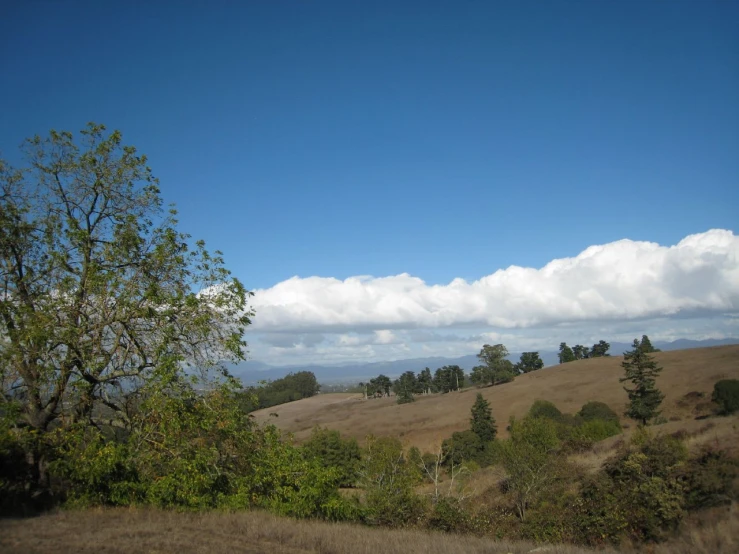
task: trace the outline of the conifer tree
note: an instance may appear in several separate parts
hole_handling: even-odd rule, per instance
[[[659,414],[658,408],[665,396],[657,389],[655,383],[656,377],[662,369],[642,346],[638,339],[634,339],[633,350],[626,352],[622,364],[625,371],[625,377],[620,379],[620,382],[629,381],[634,384],[633,388],[624,387],[630,401],[625,415],[645,425]]]
[[[471,409],[471,417],[470,421],[471,431],[477,435],[482,442],[489,442],[494,440],[497,433],[497,427],[488,401],[483,398],[482,394],[477,393],[476,400]]]

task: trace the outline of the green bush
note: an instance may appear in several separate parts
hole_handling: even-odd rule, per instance
[[[586,483],[576,504],[578,529],[578,536],[584,543],[599,544],[605,542],[618,543],[624,536],[639,542],[661,540],[678,525],[685,513],[686,505],[683,486],[680,477],[687,455],[684,445],[677,439],[667,436],[652,437],[644,436],[638,445],[627,450],[605,464],[603,469]]]
[[[356,440],[352,438],[343,439],[338,431],[320,428],[316,427],[313,431],[310,439],[304,444],[303,449],[307,456],[318,460],[327,467],[337,468],[340,484],[343,488],[355,485],[359,464],[361,460],[361,454],[359,446]]]
[[[471,525],[471,516],[456,499],[444,497],[440,497],[437,502],[433,504],[426,521],[427,527],[434,530],[455,533],[460,533],[469,532]]]
[[[586,422],[594,420],[600,420],[608,422],[612,422],[620,426],[618,414],[614,411],[605,403],[596,401],[591,401],[583,405],[578,415],[581,419]]]
[[[442,446],[445,458],[444,463],[447,466],[451,464],[458,465],[468,461],[474,461],[481,467],[488,467],[493,461],[493,451],[491,442],[483,442],[477,434],[470,430],[452,433],[452,437],[444,440]]]
[[[363,516],[365,522],[374,525],[382,525],[392,527],[401,527],[418,523],[425,513],[424,500],[415,493],[414,488],[419,479],[419,470],[404,456],[402,446],[398,439],[388,437],[376,438],[369,435],[363,454],[360,472],[362,484],[365,490],[365,508]]]
[[[560,421],[563,414],[553,403],[543,400],[536,400],[529,410],[528,415],[534,418],[540,418],[549,419],[555,421]]]
[[[575,430],[575,435],[594,442],[597,442],[621,433],[621,427],[617,422],[595,419],[584,423]]]
[[[739,477],[739,460],[731,457],[724,451],[708,448],[704,448],[695,458],[690,460],[681,473],[680,477],[684,487],[687,510],[693,510],[728,504],[737,499],[737,477]]]
[[[719,405],[722,414],[731,414],[739,410],[739,380],[733,379],[726,379],[715,382],[712,398],[713,402]]]

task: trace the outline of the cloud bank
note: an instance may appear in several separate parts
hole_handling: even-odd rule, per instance
[[[270,288],[255,291],[253,304],[257,311],[252,330],[263,332],[321,332],[334,333],[377,330],[376,342],[391,342],[387,329],[423,329],[467,327],[527,328],[598,321],[621,321],[677,316],[706,316],[739,312],[739,239],[732,231],[715,229],[686,237],[673,247],[625,239],[603,245],[591,246],[575,257],[555,259],[540,269],[510,266],[471,283],[459,278],[445,285],[427,285],[422,279],[407,274],[385,277],[356,276],[343,280],[327,277],[293,277]]]

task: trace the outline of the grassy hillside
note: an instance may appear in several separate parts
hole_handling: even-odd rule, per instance
[[[592,400],[603,401],[621,414],[628,399],[618,379],[623,376],[621,356],[583,360],[554,366],[517,377],[514,382],[498,386],[441,395],[419,396],[413,404],[396,405],[394,398],[362,400],[360,395],[340,394],[321,395],[255,412],[257,420],[270,422],[282,429],[293,433],[299,441],[307,438],[315,425],[325,426],[362,441],[367,434],[398,436],[409,446],[417,446],[422,450],[431,450],[452,433],[468,428],[470,408],[478,391],[490,402],[502,436],[510,415],[522,417],[536,399],[545,399],[554,403],[564,412],[576,412],[585,403]],[[715,381],[727,378],[739,378],[739,345],[730,345],[655,353],[655,358],[664,369],[656,384],[666,394],[662,412],[667,419],[693,419],[701,409],[701,403],[708,402]]]

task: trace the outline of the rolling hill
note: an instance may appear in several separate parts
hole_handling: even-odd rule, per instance
[[[627,399],[619,379],[623,375],[621,355],[579,361],[549,367],[517,377],[515,381],[504,385],[479,389],[471,388],[458,392],[417,397],[415,403],[398,405],[393,398],[364,400],[357,394],[326,394],[254,412],[257,421],[274,423],[277,427],[294,434],[298,441],[305,440],[316,425],[338,430],[361,441],[369,434],[399,436],[407,446],[417,446],[423,450],[431,450],[452,433],[466,429],[469,423],[469,412],[477,391],[489,401],[502,435],[510,416],[522,417],[536,399],[553,401],[563,412],[575,413],[585,403],[592,400],[605,402],[618,412],[623,412]],[[655,358],[664,369],[656,384],[667,395],[663,404],[663,415],[669,419],[694,419],[695,403],[685,403],[687,393],[703,393],[703,397],[691,395],[702,403],[708,402],[715,381],[727,378],[739,378],[739,344],[663,352],[655,354]]]
[[[418,372],[427,366],[433,370],[446,365],[458,365],[467,371],[480,364],[475,353],[457,357],[434,357],[416,358],[377,362],[363,362],[328,364],[311,364],[284,366],[272,366],[256,360],[252,360],[234,365],[230,368],[233,374],[239,377],[246,385],[253,385],[262,380],[272,380],[280,378],[291,372],[308,371],[313,372],[321,384],[338,383],[356,383],[376,376],[382,373],[391,377],[396,377],[406,371]],[[663,341],[655,341],[654,346],[664,351],[724,345],[739,344],[739,338],[697,340],[681,339],[669,342]],[[539,352],[545,366],[558,364],[558,352],[554,350],[543,350]],[[610,354],[621,355],[632,347],[630,343],[611,342]],[[508,358],[515,363],[519,360],[521,352],[511,352]]]

